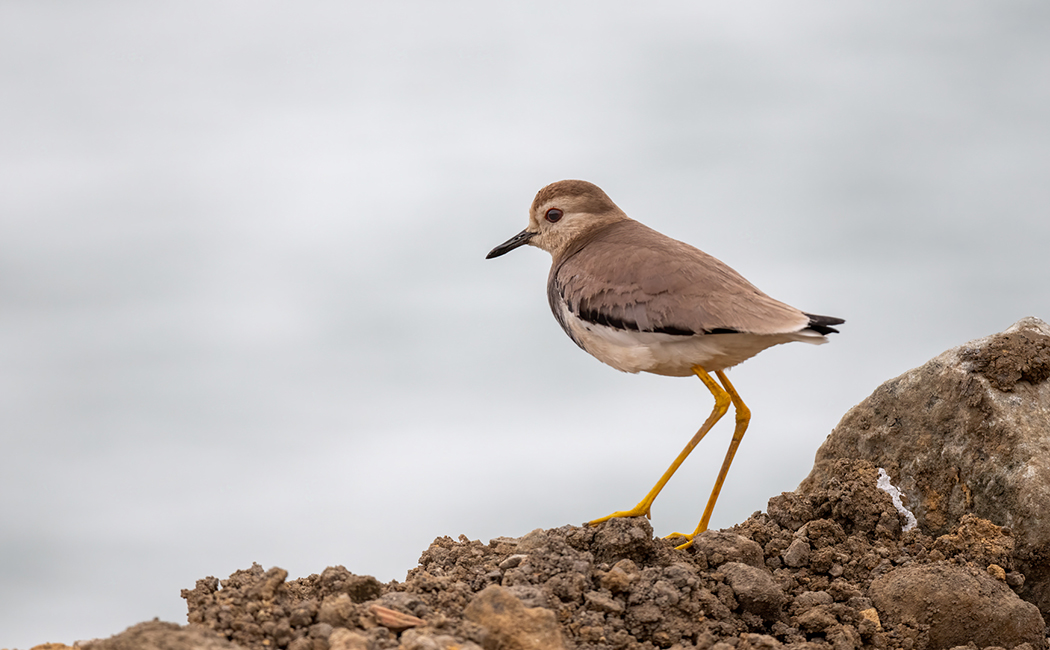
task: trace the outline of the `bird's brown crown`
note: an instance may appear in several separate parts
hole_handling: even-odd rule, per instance
[[[619,209],[604,191],[595,184],[581,180],[562,180],[548,185],[541,189],[537,194],[530,210],[534,213],[542,206],[560,199],[570,201],[574,211],[586,213],[601,213]]]

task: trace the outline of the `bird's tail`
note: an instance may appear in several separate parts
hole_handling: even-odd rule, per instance
[[[810,319],[806,329],[812,330],[822,335],[833,333],[838,333],[838,330],[831,326],[845,323],[844,319],[835,317],[816,315],[806,313],[805,315]]]

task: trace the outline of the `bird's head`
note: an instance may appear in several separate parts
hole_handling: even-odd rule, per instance
[[[599,187],[586,181],[576,180],[563,180],[551,184],[543,188],[537,193],[530,210],[528,227],[487,254],[486,259],[497,257],[526,244],[548,251],[556,259],[576,241],[599,228],[628,218]]]

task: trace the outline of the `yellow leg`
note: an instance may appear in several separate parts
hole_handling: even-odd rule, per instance
[[[701,520],[693,533],[689,535],[678,533],[671,534],[667,538],[685,538],[687,542],[675,548],[684,549],[691,546],[695,537],[706,530],[720,491],[738,447],[748,426],[750,419],[750,411],[726,376],[722,371],[716,371],[717,376],[725,388],[734,406],[736,415],[736,426],[732,440],[710,496]]]
[[[627,511],[618,511],[604,517],[588,522],[588,525],[593,526],[614,518],[644,516],[649,518],[651,505],[666,484],[691,452],[713,426],[727,411],[731,400],[738,399],[733,397],[734,393],[728,393],[718,385],[703,368],[698,365],[691,368],[704,383],[715,398],[715,405],[708,418],[656,484],[637,506]],[[725,377],[718,371],[719,377]]]

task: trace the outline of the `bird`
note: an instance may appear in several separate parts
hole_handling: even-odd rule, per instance
[[[724,372],[774,345],[796,341],[821,345],[844,319],[807,313],[768,296],[723,262],[697,248],[660,233],[627,216],[598,185],[582,180],[562,180],[541,188],[532,203],[527,227],[485,255],[490,260],[528,244],[548,252],[553,257],[547,284],[548,303],[557,322],[576,345],[610,367],[629,373],[645,372],[672,377],[698,376],[715,400],[711,413],[652,489],[635,507],[587,522],[592,527],[618,517],[651,517],[651,506],[663,488],[706,433],[734,406],[735,431],[700,521],[693,534],[673,533],[667,538],[685,542],[675,547],[686,550],[707,527],[726,476],[751,419],[750,411]]]

